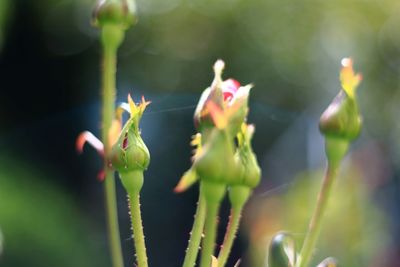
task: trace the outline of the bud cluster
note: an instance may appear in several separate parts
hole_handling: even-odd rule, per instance
[[[177,186],[176,191],[182,191],[189,187],[195,181],[192,177],[215,184],[221,184],[227,186],[244,186],[252,190],[260,181],[261,172],[257,162],[256,157],[251,147],[251,141],[254,131],[254,126],[246,124],[248,112],[248,103],[249,93],[252,85],[241,86],[235,79],[222,80],[222,73],[225,65],[222,60],[218,60],[214,65],[214,70],[215,76],[211,86],[204,90],[195,111],[194,118],[194,122],[198,132],[195,139],[196,149],[191,169],[183,176],[181,181]]]

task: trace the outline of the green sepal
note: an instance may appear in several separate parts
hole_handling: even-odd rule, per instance
[[[118,25],[126,29],[137,22],[137,16],[136,5],[134,0],[98,0],[93,13],[93,24],[98,27],[102,27],[106,25]]]
[[[279,232],[281,233],[276,234],[271,241],[269,248],[268,261],[268,267],[294,267],[296,264],[296,257],[297,257],[295,249],[295,242],[293,238],[290,234],[283,232]]]
[[[185,191],[189,188],[199,180],[199,178],[196,172],[193,168],[190,168],[189,170],[185,172],[178,183],[178,184],[174,189],[175,192],[179,193]]]
[[[355,97],[349,97],[342,89],[339,93],[328,107],[321,116],[319,124],[320,131],[326,136],[345,139],[351,141],[358,137],[359,133],[360,134],[362,122],[358,107],[357,102]]]

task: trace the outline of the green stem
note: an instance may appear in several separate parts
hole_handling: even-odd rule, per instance
[[[320,232],[321,227],[324,214],[327,206],[333,183],[337,175],[338,168],[338,164],[328,164],[328,166],[324,178],[321,189],[318,196],[317,204],[310,222],[308,231],[303,244],[296,266],[299,267],[304,267],[308,266],[317,240]]]
[[[226,263],[233,245],[233,243],[235,239],[237,231],[238,231],[242,208],[237,209],[233,208],[231,208],[231,213],[230,215],[226,233],[224,239],[221,249],[218,256],[218,267],[223,267]]]
[[[206,202],[206,209],[205,232],[205,236],[203,240],[202,246],[201,261],[201,267],[210,267],[212,258],[214,251],[216,240],[217,226],[218,222],[217,218],[221,202],[225,194],[226,186],[222,184],[215,183],[202,181],[200,185],[204,187],[202,191]]]
[[[113,170],[107,170],[104,183],[107,219],[108,232],[110,245],[110,249],[112,260],[112,267],[123,267],[123,260],[121,246],[119,229],[118,220],[117,208],[115,187],[114,172]]]
[[[205,218],[206,212],[206,205],[205,200],[202,193],[202,188],[200,185],[199,201],[198,199],[197,208],[194,221],[186,254],[183,265],[183,267],[191,267],[195,266],[196,261],[199,248],[204,227]]]
[[[142,223],[140,207],[140,196],[139,192],[131,192],[129,196],[131,215],[131,220],[134,240],[136,253],[137,263],[138,267],[148,267],[147,257],[145,244],[145,240]]]
[[[109,143],[109,137],[108,135],[114,115],[115,104],[116,64],[116,54],[119,44],[116,40],[114,31],[119,29],[114,29],[115,26],[104,26],[101,33],[102,37],[103,52],[102,79],[102,141],[104,145],[104,167],[105,179],[104,184],[105,190],[105,194],[108,234],[110,245],[110,250],[113,267],[123,267],[123,261],[120,238],[116,200],[115,183],[113,170],[109,167],[108,160],[112,144]]]
[[[249,187],[241,185],[232,185],[229,190],[229,198],[231,205],[231,212],[224,239],[218,258],[218,266],[221,267],[225,266],[234,242],[239,226],[241,215],[242,210],[250,195],[252,191]]]
[[[203,240],[203,244],[201,258],[201,267],[211,267],[211,258],[214,254],[215,243],[216,239],[217,223],[217,219],[219,208],[219,203],[209,203],[208,201],[206,208],[207,208],[205,224],[205,236]]]

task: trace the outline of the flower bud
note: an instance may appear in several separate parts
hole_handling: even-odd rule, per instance
[[[342,60],[343,67],[340,74],[343,91],[342,89],[337,96],[323,113],[320,119],[319,127],[321,132],[328,137],[333,137],[343,139],[350,141],[354,140],[360,133],[362,122],[355,94],[355,90],[361,80],[361,74],[354,74],[352,67],[352,62],[349,58]]]
[[[259,183],[261,178],[261,170],[258,164],[256,156],[252,149],[251,144],[251,140],[254,133],[254,126],[250,125],[242,124],[241,131],[238,135],[238,143],[239,145],[235,155],[238,159],[243,169],[243,172],[241,176],[237,176],[234,181],[233,184],[243,185],[252,189],[256,187]]]
[[[248,112],[248,104],[249,92],[253,85],[240,86],[240,83],[234,79],[222,80],[222,72],[224,68],[224,63],[222,60],[218,60],[214,66],[214,70],[215,76],[212,85],[203,92],[195,111],[194,117],[195,127],[207,138],[207,130],[211,129],[215,127],[215,121],[212,114],[215,110],[210,110],[209,107],[211,106],[221,111],[226,121],[226,128],[231,136],[235,136],[238,132],[243,122],[245,122]]]
[[[296,263],[296,259],[295,242],[291,235],[287,233],[282,232],[275,235],[271,241],[269,249],[268,260],[268,267],[294,267]]]
[[[93,24],[99,27],[103,27],[106,24],[115,24],[120,25],[124,28],[127,28],[134,24],[137,20],[136,9],[136,5],[134,0],[98,0],[95,8],[93,14]]]
[[[350,141],[354,140],[359,135],[361,128],[362,122],[357,104],[354,98],[351,98],[342,90],[323,113],[321,116],[319,126],[320,130],[323,134],[327,136],[341,138],[346,139]]]
[[[226,184],[230,183],[238,173],[238,165],[234,157],[233,143],[228,136],[227,131],[216,129],[213,129],[207,142],[202,148],[201,152],[195,157],[193,166],[201,179],[214,182]]]
[[[122,130],[117,142],[113,145],[110,158],[112,165],[118,172],[122,173],[137,170],[145,171],[150,163],[150,154],[140,135],[139,126],[139,122],[144,110],[148,103],[142,97],[142,103],[137,106],[129,96],[128,99],[130,106],[131,117],[126,123]]]

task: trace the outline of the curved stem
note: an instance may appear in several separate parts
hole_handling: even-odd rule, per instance
[[[140,207],[140,197],[139,192],[133,192],[129,194],[131,222],[132,223],[133,235],[135,245],[136,255],[138,267],[148,267],[147,257],[145,243],[143,230],[142,223]]]
[[[308,231],[301,250],[296,267],[306,267],[309,263],[317,240],[319,235],[323,218],[328,202],[331,191],[332,185],[335,179],[338,169],[337,165],[328,164],[328,166],[322,185],[321,189],[318,196],[317,204],[310,222]]]
[[[109,168],[108,159],[111,147],[108,135],[114,114],[115,104],[116,64],[116,53],[119,45],[114,42],[109,43],[110,35],[113,35],[114,28],[112,27],[104,26],[101,33],[102,35],[103,53],[102,74],[102,141],[104,145],[104,162],[105,182],[104,180],[107,221],[108,234],[110,245],[110,250],[113,267],[123,267],[123,260],[121,248],[120,235],[118,223],[114,174],[113,170]]]
[[[242,207],[238,208],[231,208],[231,212],[226,232],[222,246],[218,256],[218,267],[223,267],[226,263],[233,245],[239,226],[239,224],[241,216]]]
[[[183,267],[191,267],[195,266],[196,261],[199,248],[204,227],[205,218],[206,212],[206,204],[202,192],[201,185],[200,187],[199,200],[198,200],[196,212],[190,238],[183,265]]]

